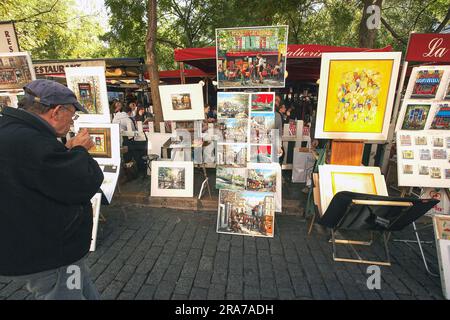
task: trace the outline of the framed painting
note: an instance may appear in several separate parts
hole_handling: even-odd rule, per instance
[[[250,96],[248,93],[236,92],[217,92],[217,118],[220,119],[232,118],[241,119],[247,119],[249,112],[249,100]]]
[[[151,187],[151,196],[160,197],[193,197],[193,162],[189,161],[153,161],[152,164]]]
[[[217,166],[216,175],[216,189],[242,190],[245,190],[246,186],[247,176],[247,168],[237,168]]]
[[[447,104],[438,104],[436,111],[431,124],[430,129],[437,130],[450,130],[450,105],[446,103]]]
[[[250,143],[259,144],[271,144],[273,140],[273,131],[275,128],[275,117],[273,112],[271,113],[253,113],[250,119],[250,134],[249,139]]]
[[[401,56],[400,52],[374,52],[350,53],[323,53],[322,55],[315,138],[335,139],[386,140],[391,116]]]
[[[245,191],[238,191],[221,189],[219,192],[219,200],[217,222],[217,232],[220,233],[249,236],[264,237],[274,237],[275,208],[274,193]]]
[[[25,85],[32,81],[36,79],[35,72],[32,63],[30,55],[28,52],[14,52],[12,53],[0,53],[0,90],[6,91],[17,90],[22,90]]]
[[[251,96],[251,113],[256,113],[261,112],[265,113],[269,112],[274,113],[275,98],[275,94],[274,92],[270,93],[266,92],[261,92],[257,93],[252,93]]]
[[[250,145],[250,155],[249,153],[250,162],[257,163],[272,163],[272,158],[273,160],[272,153],[272,145]]]
[[[118,124],[105,124],[83,123],[76,122],[74,125],[75,132],[79,132],[83,128],[87,129],[94,143],[94,147],[89,150],[89,152],[99,164],[104,165],[120,165],[120,132]]]
[[[250,162],[247,165],[248,174],[247,172],[247,190],[249,191],[270,192],[274,192],[275,202],[275,212],[282,212],[282,171],[281,166],[278,162],[266,163],[254,163]],[[262,174],[265,176],[264,181],[265,181],[264,185],[258,184],[258,182],[248,180],[250,176],[255,173],[258,174]],[[262,177],[258,178],[261,179]]]
[[[220,131],[222,135],[222,141],[228,143],[246,143],[248,138],[248,127],[249,123],[248,119],[236,118],[228,118],[224,119],[218,119],[217,126]]]
[[[79,117],[76,121],[82,123],[111,123],[106,83],[105,72],[105,68],[101,66],[95,66],[93,67],[77,67],[65,68],[67,85],[75,94],[79,102],[88,111],[88,115],[78,111]]]
[[[203,88],[201,84],[183,84],[181,85],[167,85],[159,86],[164,121],[180,121],[203,120],[205,116],[204,112],[203,93]]]
[[[238,167],[246,167],[247,161],[247,144],[219,144],[218,143],[216,153],[217,166]]]
[[[397,124],[397,130],[422,130],[426,129],[427,120],[430,113],[432,107],[431,103],[415,103],[411,101],[405,101],[401,109]]]
[[[447,73],[450,69],[448,66],[423,66],[421,67],[416,67],[412,69],[411,74],[405,94],[405,98],[416,99],[435,99],[440,100],[445,94],[445,90],[444,85],[446,81],[447,77]]]
[[[325,212],[334,195],[341,191],[346,191],[387,196],[388,194],[384,177],[382,175],[379,167],[350,166],[334,165],[321,165],[319,168],[320,191],[322,212]]]
[[[216,60],[218,85],[218,89],[231,88],[285,88],[287,43],[288,37],[288,25],[281,25],[279,26],[244,27],[232,28],[222,28],[216,29]]]

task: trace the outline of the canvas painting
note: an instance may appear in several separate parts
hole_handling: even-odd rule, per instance
[[[403,159],[414,159],[414,151],[412,150],[405,150],[401,153],[403,154]]]
[[[434,69],[428,70],[421,70],[417,72],[415,77],[413,90],[410,98],[435,98],[443,75],[444,70]]]
[[[224,167],[218,166],[216,172],[216,189],[242,190],[245,190],[246,186],[247,168],[236,168]]]
[[[193,197],[193,162],[187,161],[153,161],[152,164],[151,187],[151,196],[162,197]]]
[[[250,148],[250,162],[257,163],[271,163],[272,161],[272,146],[270,145],[251,145]]]
[[[326,53],[322,54],[317,116],[315,138],[338,139],[355,139],[386,140],[394,100],[395,88],[400,62],[401,52],[391,52],[389,53]]]
[[[88,114],[78,112],[79,116],[78,122],[82,123],[86,122],[97,123],[110,123],[110,113],[107,93],[105,73],[105,68],[101,66],[95,67],[77,67],[65,68],[67,85],[76,95],[77,99],[88,112]]]
[[[94,157],[103,158],[112,158],[111,139],[111,128],[87,128],[92,139],[95,145],[87,151]]]
[[[409,135],[400,135],[400,145],[403,146],[411,146],[411,136]]]
[[[431,167],[430,170],[430,175],[432,179],[441,179],[441,168],[439,167]]]
[[[274,193],[243,191],[235,191],[222,189],[219,193],[219,202],[217,222],[217,232],[221,233],[250,236],[265,237],[273,237],[274,233],[275,208]]]
[[[247,181],[247,190],[251,191],[252,188],[258,188],[260,187],[267,190],[274,190],[275,204],[275,212],[282,212],[282,171],[281,166],[278,162],[264,163],[255,163],[249,162],[247,166],[248,171],[255,170],[259,171],[260,173],[264,172],[265,177],[264,179],[264,183],[262,183],[262,176],[258,178],[254,177],[259,181],[250,181],[250,187],[249,185],[249,181]],[[270,177],[273,173],[276,177]],[[249,177],[249,172],[246,176]],[[272,171],[272,174],[268,173]],[[257,191],[256,189],[252,191]],[[272,184],[275,183],[275,186]]]
[[[216,29],[216,60],[218,85],[218,89],[231,88],[285,88],[286,60],[288,33],[288,25],[281,26],[244,27],[234,28],[224,28]]]
[[[334,195],[338,192],[343,191],[347,191],[378,195],[388,196],[386,184],[379,167],[350,166],[336,165],[321,165],[319,168],[320,190],[322,212],[325,212]]]
[[[252,93],[251,96],[251,111],[252,113],[259,112],[269,112],[273,113],[274,111],[275,99],[275,93]]]
[[[180,121],[203,120],[205,116],[204,111],[203,88],[202,84],[194,84],[164,85],[159,86],[160,96],[164,121]]]
[[[408,104],[404,115],[403,122],[401,129],[404,130],[424,130],[425,126],[430,110],[431,106],[430,104]]]
[[[429,149],[421,149],[419,150],[420,154],[420,160],[431,160],[431,153]]]
[[[222,134],[223,142],[232,143],[247,143],[248,127],[248,119],[242,119],[230,118],[228,119],[222,119],[218,120],[218,128]]]
[[[186,92],[187,93],[179,93],[171,94],[172,106],[174,111],[181,110],[190,110],[192,109],[191,102],[190,93]]]
[[[419,168],[419,175],[429,175],[429,167],[427,166],[420,165]]]
[[[418,145],[425,145],[429,144],[427,142],[427,137],[425,136],[416,136],[415,139],[415,144]]]
[[[26,52],[16,52],[14,53],[0,53],[0,90],[8,91],[11,90],[22,90],[25,85],[32,81],[36,79],[35,72],[32,63],[30,55]]]
[[[249,110],[249,93],[233,92],[218,92],[217,97],[217,118],[220,119],[229,118],[244,119],[248,118]]]
[[[217,165],[233,167],[245,167],[247,162],[247,144],[217,144]]]
[[[273,130],[275,129],[275,118],[274,113],[261,113],[257,114],[253,114],[250,121],[250,143],[259,144],[271,144],[273,140],[272,139]]]
[[[252,169],[248,169],[247,180],[247,190],[253,191],[268,192],[276,192],[277,184],[276,186],[277,178],[277,172],[275,169],[256,168]]]
[[[450,106],[447,104],[440,104],[434,117],[432,123],[430,127],[430,129],[443,130],[450,130]]]

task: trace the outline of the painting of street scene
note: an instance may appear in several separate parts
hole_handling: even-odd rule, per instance
[[[249,94],[245,93],[233,92],[218,92],[217,99],[217,116],[219,119],[228,118],[235,118],[240,119],[248,117],[249,103]]]
[[[252,145],[250,148],[250,162],[259,163],[271,163],[272,161],[272,146],[270,145]]]
[[[255,93],[251,94],[251,112],[274,112],[274,99],[275,93]]]
[[[272,144],[272,130],[275,129],[275,118],[273,113],[261,113],[256,116],[252,116],[250,124],[251,129],[250,130],[250,143],[263,144]]]
[[[178,93],[174,94],[171,94],[171,98],[173,110],[190,110],[192,109],[191,105],[191,101],[190,94],[188,93]]]
[[[249,169],[247,175],[247,190],[265,192],[276,192],[276,181],[277,175],[276,170],[266,169]]]
[[[97,75],[73,75],[75,76],[68,75],[67,78],[68,87],[76,94],[78,100],[87,111],[91,114],[103,114],[103,112],[107,106],[102,104],[100,82],[100,77]]]
[[[216,172],[216,189],[244,190],[246,185],[246,176],[247,170],[244,168],[236,168],[224,167],[218,166]]]
[[[232,167],[245,167],[247,160],[247,144],[217,144],[217,164],[220,165]]]
[[[256,88],[285,87],[286,59],[288,31],[288,26],[283,26],[250,27],[238,28],[226,28],[216,29],[217,70],[218,88]]]
[[[160,167],[158,171],[158,189],[185,189],[185,168],[169,167]]]
[[[248,127],[248,119],[236,119],[232,118],[230,119],[219,119],[218,124],[219,128],[222,134],[223,142],[232,143],[247,143]]]
[[[222,233],[250,236],[267,237],[273,237],[274,231],[274,212],[275,208],[274,193],[243,191],[220,190],[219,197],[219,203],[217,223],[217,232]]]
[[[34,69],[32,67],[30,56],[26,53],[21,52],[19,53],[4,53],[0,54],[0,90],[18,89],[22,89],[28,83],[35,79]]]

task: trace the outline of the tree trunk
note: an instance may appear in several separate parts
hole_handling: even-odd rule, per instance
[[[368,20],[370,27],[372,21],[378,19],[377,22],[380,23],[382,3],[382,0],[363,0],[364,4],[363,13],[359,29],[359,46],[365,48],[375,48],[375,42],[378,30],[375,28],[368,28]],[[378,6],[380,14],[380,17],[376,17],[369,9],[369,13],[367,13],[367,8],[372,5]]]
[[[159,78],[158,67],[155,50],[156,43],[157,23],[157,13],[156,15],[157,7],[157,0],[149,0],[147,10],[148,26],[146,38],[146,64],[150,79],[151,93],[153,105],[153,109],[155,125],[155,131],[159,131],[159,123],[163,121],[162,109],[159,91]]]

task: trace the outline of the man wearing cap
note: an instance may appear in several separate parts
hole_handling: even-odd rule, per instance
[[[49,80],[35,80],[24,87],[25,96],[19,103],[19,109],[5,108],[0,117],[0,204],[0,275],[25,282],[28,290],[38,299],[98,299],[99,295],[90,278],[84,259],[89,250],[92,231],[92,208],[90,200],[98,191],[103,179],[103,174],[98,164],[87,151],[94,145],[87,131],[82,131],[64,145],[56,139],[67,135],[77,111],[87,112],[78,102],[73,92],[65,86]]]

